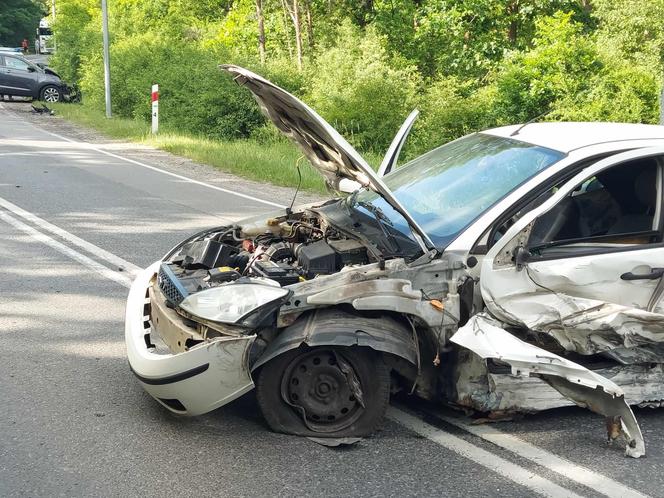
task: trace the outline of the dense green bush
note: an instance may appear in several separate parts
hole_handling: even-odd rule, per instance
[[[113,0],[110,10],[113,106],[118,115],[147,121],[150,113],[149,93],[152,82],[161,84],[160,117],[166,130],[223,139],[250,138],[264,142],[280,141],[274,127],[266,124],[250,94],[217,69],[219,63],[236,63],[252,69],[302,98],[364,153],[382,155],[407,113],[417,106],[422,113],[404,153],[408,157],[470,132],[498,125],[522,122],[546,113],[546,120],[603,120],[657,123],[664,62],[664,0],[534,0],[507,3],[501,0],[420,0],[413,2],[336,0],[300,2],[303,56],[301,69],[296,62],[294,28],[286,6],[294,2],[263,0],[266,40],[266,61],[259,62],[255,0]],[[95,0],[58,0],[58,19],[55,25],[58,52],[51,61],[67,80],[81,83],[85,101],[103,110],[103,83],[99,2]]]
[[[618,62],[606,67],[599,73],[591,77],[589,90],[579,94],[570,94],[555,103],[551,117],[558,120],[573,121],[612,121],[657,124],[659,119],[659,81],[652,73],[641,68]]]
[[[113,110],[120,116],[147,120],[150,115],[150,86],[157,82],[160,86],[160,122],[166,128],[183,130],[189,133],[221,138],[240,138],[249,136],[252,130],[264,122],[256,104],[249,93],[234,83],[230,77],[218,68],[219,63],[229,59],[223,54],[201,49],[197,44],[180,41],[165,40],[149,33],[116,42],[111,49]],[[81,83],[87,99],[101,107],[103,102],[103,66],[98,56],[84,64]]]
[[[538,23],[533,48],[527,51],[513,53],[493,76],[493,83],[496,92],[493,110],[497,122],[501,124],[524,122],[551,110],[556,101],[586,92],[590,87],[593,75],[600,71],[602,67],[594,40],[583,33],[581,25],[572,21],[570,14],[559,13],[554,16],[541,19]]]
[[[489,127],[493,124],[493,118],[491,112],[491,106],[493,102],[493,88],[476,89],[470,81],[464,81],[452,76],[428,84],[419,101],[420,116],[404,153],[408,156],[420,153],[469,133]]]
[[[333,45],[323,48],[315,64],[309,70],[309,88],[306,96],[307,102],[354,144],[361,149],[384,152],[403,121],[415,105],[420,82],[415,68],[395,59],[390,59],[384,45],[384,40],[369,29],[362,33],[347,22],[339,31],[339,36]]]

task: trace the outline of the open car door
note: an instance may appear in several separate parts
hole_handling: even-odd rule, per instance
[[[600,161],[586,168],[556,190],[546,202],[521,217],[490,250],[482,264],[480,279],[481,292],[489,314],[476,315],[452,337],[452,341],[471,350],[483,358],[492,358],[511,365],[513,372],[540,377],[573,402],[621,422],[629,441],[626,453],[638,457],[644,450],[640,431],[622,390],[614,383],[565,358],[566,353],[603,356],[623,364],[664,363],[664,308],[660,303],[664,288],[664,248],[662,207],[664,147],[622,153]],[[523,329],[551,344],[558,344],[560,356],[520,340],[505,330],[505,324]]]

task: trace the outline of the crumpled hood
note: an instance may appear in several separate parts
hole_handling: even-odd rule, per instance
[[[357,182],[364,186],[370,187],[375,175],[372,169],[360,155],[338,132],[313,110],[296,97],[262,77],[246,69],[232,65],[222,65],[221,68],[235,76],[236,82],[251,91],[265,116],[283,133],[296,143],[310,162],[323,176],[329,186],[335,190],[339,190],[339,181],[344,178]]]
[[[404,217],[415,231],[418,242],[424,251],[434,248],[434,244],[388,187],[354,148],[328,123],[312,109],[298,98],[262,77],[244,68],[233,65],[221,65],[220,68],[232,74],[238,84],[247,88],[253,95],[265,116],[285,135],[297,144],[314,168],[320,172],[329,187],[336,191],[340,191],[339,184],[342,179],[351,180],[378,193]]]

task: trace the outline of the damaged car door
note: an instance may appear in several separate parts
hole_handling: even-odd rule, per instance
[[[584,355],[603,354],[622,364],[660,362],[664,356],[664,317],[660,300],[663,291],[664,255],[662,228],[662,169],[664,154],[657,149],[625,153],[603,160],[581,172],[561,187],[551,199],[522,218],[490,252],[482,268],[481,281],[482,295],[491,313],[505,322],[551,335],[564,350]]]
[[[539,377],[572,402],[607,416],[610,438],[621,432],[627,435],[627,455],[634,456],[644,455],[643,439],[629,404],[664,400],[662,384],[653,382],[648,390],[632,390],[628,397],[621,386],[597,373],[598,358],[613,363],[623,382],[637,384],[647,378],[650,370],[661,370],[664,335],[664,317],[661,306],[664,253],[662,229],[662,165],[664,161],[664,148],[651,148],[619,154],[589,166],[558,188],[550,199],[518,220],[489,252],[482,265],[480,280],[481,292],[488,312],[476,315],[452,337],[451,341],[486,359],[493,359],[511,366],[514,375]],[[638,398],[646,392],[650,399]]]

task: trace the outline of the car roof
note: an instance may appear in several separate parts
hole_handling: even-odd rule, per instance
[[[23,57],[21,53],[4,50],[0,50],[0,55],[8,55],[25,61],[30,62],[30,61]]]
[[[664,139],[664,126],[626,123],[596,122],[543,122],[524,125],[513,125],[496,128],[484,131],[482,133],[503,137],[507,137],[559,151],[567,154],[573,150],[598,144],[630,140],[651,139]],[[521,127],[519,132],[513,136],[511,135]]]

